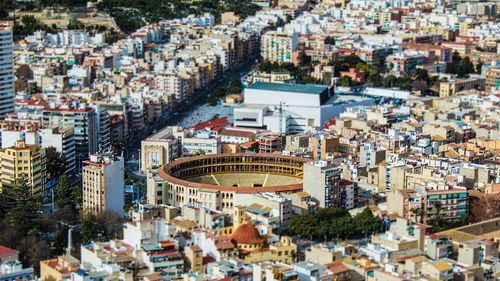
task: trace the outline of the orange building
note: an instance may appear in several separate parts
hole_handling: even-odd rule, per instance
[[[349,71],[344,71],[340,72],[340,77],[345,76],[349,76],[353,82],[354,81],[361,82],[365,80],[366,74],[364,71],[358,70],[355,68],[350,68]]]

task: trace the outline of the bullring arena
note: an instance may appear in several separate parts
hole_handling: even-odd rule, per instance
[[[230,213],[238,200],[253,193],[262,192],[289,193],[297,192],[302,190],[303,164],[312,160],[298,157],[269,154],[243,153],[235,154],[221,154],[197,156],[179,159],[170,163],[166,164],[159,168],[158,175],[164,181],[163,188],[156,190],[157,194],[162,194],[162,203],[177,206],[198,202],[207,207]],[[165,192],[169,195],[164,196]]]

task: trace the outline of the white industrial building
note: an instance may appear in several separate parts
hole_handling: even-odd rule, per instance
[[[328,120],[339,116],[346,108],[360,106],[370,106],[374,104],[373,99],[356,96],[335,96],[333,88],[325,85],[301,84],[284,84],[261,82],[257,82],[244,89],[244,103],[239,107],[235,108],[234,113],[235,126],[247,127],[264,128],[274,132],[287,133],[297,133],[311,130],[322,127]]]

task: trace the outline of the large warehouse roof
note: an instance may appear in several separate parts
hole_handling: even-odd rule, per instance
[[[324,85],[304,84],[287,84],[263,82],[256,82],[248,87],[248,89],[264,90],[271,91],[289,92],[310,94],[319,95],[329,87]]]

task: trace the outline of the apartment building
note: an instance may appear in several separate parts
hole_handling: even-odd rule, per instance
[[[394,152],[404,152],[408,150],[410,143],[410,136],[407,134],[401,133],[400,129],[389,129],[387,134],[381,134],[377,135],[376,140],[376,144],[379,149]]]
[[[71,273],[76,272],[80,268],[80,264],[79,260],[74,257],[70,255],[63,255],[52,259],[44,260],[40,261],[40,278],[43,280],[52,280],[56,281],[67,280],[71,278]]]
[[[2,148],[6,148],[16,146],[17,142],[21,140],[28,144],[31,144],[46,148],[52,147],[64,157],[66,170],[65,171],[66,175],[71,175],[75,170],[75,151],[74,132],[73,127],[55,127],[42,129],[41,123],[24,122],[17,120],[2,121],[0,132],[1,132]]]
[[[417,66],[421,66],[425,65],[428,61],[428,57],[424,53],[416,52],[402,52],[396,53],[391,55],[387,57],[386,64],[391,72],[397,75],[410,74],[416,70]]]
[[[202,272],[203,270],[203,254],[202,249],[198,246],[189,246],[184,248],[184,253],[186,257],[186,258],[189,262],[191,268],[189,269],[193,272]]]
[[[272,62],[277,62],[279,63],[286,62],[293,63],[293,52],[298,49],[298,33],[289,33],[277,31],[269,31],[262,36],[261,41],[261,55],[264,60],[268,60]]]
[[[341,180],[342,167],[340,166],[330,164],[326,161],[318,161],[304,164],[303,191],[308,193],[319,202],[319,207],[323,208],[330,207],[334,207],[350,209],[355,207],[355,198],[357,191],[357,186],[348,181]]]
[[[454,54],[456,51],[460,56],[464,56],[468,55],[471,51],[473,46],[470,42],[459,42],[447,41],[445,42],[441,42],[441,46],[443,47],[450,48]]]
[[[423,197],[419,193],[414,190],[410,189],[400,189],[398,190],[393,190],[387,191],[387,209],[389,213],[394,213],[401,217],[411,220],[413,222],[417,223],[423,220],[425,218],[420,214],[416,213],[412,210],[418,210],[422,209]]]
[[[389,47],[385,46],[368,45],[362,47],[358,50],[355,52],[361,59],[370,64],[372,64],[375,62],[382,64],[386,61],[387,57],[393,53],[393,49]]]
[[[41,146],[46,148],[50,147],[54,147],[56,151],[60,153],[64,158],[66,171],[64,172],[68,175],[73,175],[76,171],[76,161],[75,142],[74,131],[73,127],[53,127],[51,128],[47,128],[40,131]]]
[[[460,243],[457,260],[462,263],[470,265],[480,265],[485,262],[486,258],[498,258],[498,242],[484,239],[474,239]]]
[[[247,194],[236,194],[235,200],[238,204],[246,206],[246,213],[248,217],[252,218],[256,217],[252,214],[261,214],[266,213],[265,217],[272,217],[276,218],[276,224],[269,222],[276,234],[287,229],[293,216],[292,205],[291,200],[281,195],[268,192],[261,192],[263,193]]]
[[[84,211],[96,213],[107,211],[111,211],[120,214],[123,212],[124,198],[124,163],[123,158],[111,155],[99,154],[90,155],[90,160],[83,161],[85,165],[82,170],[83,204]]]
[[[433,234],[426,237],[425,241],[426,243],[426,255],[432,259],[437,260],[447,257],[452,254],[452,241],[445,235]]]
[[[1,144],[3,149],[8,147],[15,146],[19,140],[23,140],[29,144],[35,144],[41,147],[41,142],[39,132],[41,127],[41,123],[35,121],[33,122],[25,122],[8,120],[4,120],[1,124],[1,130],[0,128],[1,136]]]
[[[325,134],[318,134],[310,137],[309,141],[313,156],[313,160],[316,161],[322,160],[326,160],[331,157],[333,153],[338,152],[339,148],[339,137],[331,135]]]
[[[211,135],[197,134],[197,137],[183,138],[182,141],[182,156],[189,156],[195,154],[216,154],[221,153],[221,140],[220,136]]]
[[[441,98],[450,97],[456,96],[457,93],[462,91],[469,90],[473,89],[481,91],[485,89],[485,84],[486,80],[483,78],[468,78],[470,79],[459,80],[455,80],[443,82],[440,83],[439,95]]]
[[[221,142],[224,143],[231,143],[240,144],[255,140],[255,130],[242,129],[232,128],[225,128],[220,131],[218,135],[221,137]]]
[[[437,262],[427,263],[422,265],[422,267],[421,271],[422,275],[427,276],[433,278],[437,280],[453,280],[453,266],[448,263],[449,262],[443,261],[439,261]]]
[[[468,56],[475,66],[479,63],[487,64],[491,64],[495,61],[496,61],[500,60],[500,53],[489,52],[485,52],[475,51],[476,50],[472,51],[471,52]]]
[[[201,227],[209,229],[217,229],[225,227],[224,221],[225,217],[223,212],[207,208],[199,204],[195,204],[191,205],[184,205],[182,208],[182,215],[186,220],[190,220],[195,222]]]
[[[53,106],[43,109],[42,115],[43,125],[47,127],[57,127],[72,126],[74,130],[75,147],[77,168],[81,168],[81,161],[89,158],[89,154],[96,153],[98,148],[97,121],[95,109],[83,107],[79,109],[64,108]]]
[[[451,62],[452,58],[452,48],[431,44],[420,43],[416,43],[412,42],[413,43],[406,43],[398,45],[404,49],[404,50],[417,51],[425,53],[429,58],[429,62]]]
[[[492,92],[496,92],[500,91],[500,68],[496,67],[492,67],[490,68],[489,68],[485,71],[486,79],[485,87],[487,91]]]
[[[158,167],[169,162],[173,159],[179,157],[182,153],[181,147],[183,139],[192,135],[192,130],[188,130],[177,126],[168,126],[141,141],[141,171],[145,173],[147,169],[154,167]]]
[[[384,160],[385,160],[386,156],[386,151],[384,150],[375,149],[375,146],[372,144],[365,144],[365,145],[361,147],[359,157],[360,155],[360,165],[362,165],[368,167],[374,167]]]
[[[9,147],[0,150],[1,176],[1,188],[9,188],[21,183],[24,177],[26,179],[28,184],[30,184],[34,193],[41,193],[45,192],[46,182],[46,160],[45,149],[33,144],[31,145],[26,144],[23,140],[17,141],[16,146]]]
[[[456,222],[460,220],[462,216],[466,215],[469,208],[469,201],[467,189],[464,187],[447,187],[446,189],[440,190],[427,190],[424,205],[424,209],[428,219],[435,215],[436,211],[442,216],[445,221],[450,222]],[[436,202],[440,202],[440,208],[436,208]]]
[[[431,139],[442,143],[451,143],[455,142],[456,138],[456,134],[454,128],[450,126],[442,126],[439,124],[427,124],[422,127],[422,135],[426,136],[430,136]]]
[[[4,118],[7,113],[14,111],[14,86],[13,63],[13,48],[12,29],[9,24],[0,23],[0,61],[2,62],[0,66],[0,117]]]
[[[270,134],[262,136],[258,139],[259,144],[259,153],[271,153],[282,150],[282,139],[281,135],[275,134]]]

